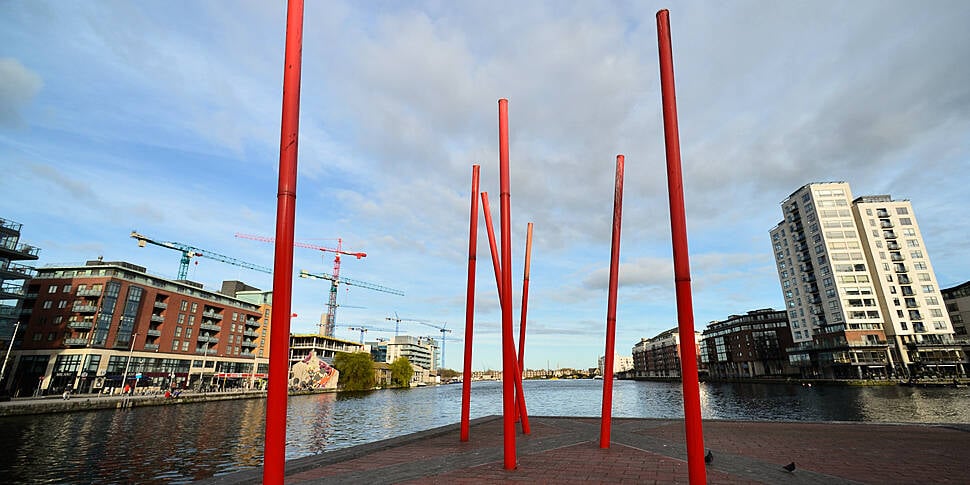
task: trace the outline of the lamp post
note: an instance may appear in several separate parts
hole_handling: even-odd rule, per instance
[[[124,387],[126,383],[128,373],[130,366],[137,333],[133,333],[131,339],[132,339],[129,353],[121,384],[122,388],[122,392],[124,392]]]
[[[206,366],[206,360],[208,352],[208,348],[209,344],[208,340],[208,336],[206,336],[206,340],[204,343],[204,350],[203,354],[202,367],[200,371],[200,377],[198,386],[198,390],[201,391],[204,378],[204,374]]]

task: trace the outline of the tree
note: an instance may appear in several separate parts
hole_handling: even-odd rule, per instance
[[[443,368],[439,370],[439,376],[444,380],[449,380],[453,378],[456,378],[461,375],[461,372],[451,369]]]
[[[375,372],[373,362],[369,353],[364,352],[346,353],[336,353],[333,365],[340,373],[338,384],[343,390],[354,391],[371,390],[375,385]]]
[[[409,387],[412,376],[413,378],[414,371],[410,362],[407,358],[402,356],[393,361],[390,366],[392,384],[401,387]]]

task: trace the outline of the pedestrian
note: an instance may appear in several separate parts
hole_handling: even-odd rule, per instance
[[[65,389],[62,396],[63,398],[63,400],[69,400],[70,396],[70,391],[69,389]]]

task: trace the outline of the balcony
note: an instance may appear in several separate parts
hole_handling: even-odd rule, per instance
[[[18,244],[14,238],[6,241],[0,242],[0,248],[4,248],[13,252],[18,253],[26,259],[30,259],[34,260],[38,259],[40,249],[36,247],[25,244]]]
[[[75,304],[72,308],[72,312],[83,313],[95,313],[97,310],[97,306],[89,304]]]
[[[214,348],[204,349],[206,348],[200,348],[196,349],[196,354],[204,355],[216,355],[218,351]]]
[[[898,243],[894,242],[889,242],[887,245],[887,249],[891,250],[892,251],[901,249],[901,247]]]
[[[208,323],[204,323],[200,324],[200,329],[209,331],[213,332],[217,332],[221,331],[221,327],[220,326]]]
[[[196,340],[200,342],[217,343],[219,342],[218,338],[210,336],[200,335],[198,335]]]
[[[19,223],[0,218],[0,228],[8,230],[14,233],[19,233],[21,230],[23,224]]]
[[[923,318],[921,314],[918,310],[910,310],[909,313],[909,318],[912,320],[923,320]]]
[[[908,276],[904,274],[899,274],[898,277],[897,282],[901,284],[910,284],[913,282],[912,281]]]
[[[893,228],[894,224],[890,221],[886,220],[882,220],[881,222],[880,220],[880,227],[883,228]]]
[[[904,305],[908,308],[918,308],[919,306],[918,302],[917,302],[913,299],[907,299]]]
[[[241,343],[241,347],[246,348],[256,348],[257,344],[253,341],[247,340]]]
[[[259,337],[259,333],[254,331],[248,330],[247,330],[243,332],[244,337],[245,336],[255,338]]]
[[[889,214],[887,210],[883,209],[877,209],[877,217],[882,218],[888,218]]]
[[[238,355],[241,357],[248,358],[254,358],[255,356],[256,355],[250,352],[242,352]]]
[[[150,321],[156,323],[163,323],[164,321],[164,316],[155,314],[151,314]]]
[[[897,239],[897,235],[892,231],[883,231],[883,237],[886,239]]]
[[[64,345],[69,346],[87,346],[87,340],[86,336],[81,338],[68,338],[64,340]]]
[[[223,315],[219,313],[217,313],[213,311],[206,311],[202,313],[202,317],[217,320],[221,320],[223,319]]]
[[[144,345],[144,349],[147,350],[152,350],[156,351],[159,349],[159,345],[157,344],[151,344],[147,343]]]
[[[261,326],[261,323],[256,319],[251,318],[247,318],[245,322],[246,326],[253,326],[257,327]]]
[[[161,331],[156,329],[150,329],[146,331],[146,334],[151,337],[160,337],[161,335]]]
[[[161,301],[155,301],[154,304],[154,308],[162,309],[166,309],[168,305],[165,302]]]
[[[905,260],[905,256],[900,253],[890,253],[890,259],[893,261],[903,261]]]
[[[25,289],[23,283],[4,282],[0,288],[0,293],[5,294],[0,299],[10,299],[19,297],[23,297],[25,294]],[[14,295],[13,297],[9,297],[5,295]]]
[[[93,322],[89,321],[69,321],[68,326],[69,328],[77,330],[91,330],[93,327]]]
[[[91,288],[89,289],[77,290],[76,295],[84,297],[97,297],[101,296],[102,292],[102,288]]]
[[[8,279],[19,279],[32,278],[36,276],[36,270],[32,267],[21,264],[10,262],[5,262],[0,265],[0,276],[4,276]]]

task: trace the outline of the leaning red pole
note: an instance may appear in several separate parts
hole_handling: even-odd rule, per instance
[[[304,5],[303,0],[288,0],[281,126],[280,161],[273,283],[274,304],[272,310],[272,323],[270,349],[270,360],[264,448],[263,484],[282,484],[284,479],[288,374],[288,365],[293,267],[293,251],[297,171],[303,20]]]
[[[520,316],[520,320],[518,348],[518,378],[516,399],[517,421],[520,419],[519,407],[525,408],[524,397],[520,392],[524,369],[524,354],[528,300],[532,243],[533,223],[529,222],[527,226],[527,231],[525,257],[522,298]],[[527,418],[523,423],[523,433],[530,434]]]
[[[488,196],[488,192],[481,192],[482,207],[485,221],[486,230],[489,242],[491,256],[496,282],[498,294],[500,301],[500,307],[502,304],[502,299],[503,295],[501,281],[502,272],[500,266],[498,249],[496,240]]]
[[[499,109],[500,192],[501,227],[502,313],[503,392],[504,469],[516,469],[516,457],[514,423],[514,390],[517,379],[515,369],[517,365],[515,348],[513,340],[511,249],[509,149],[508,106],[508,99],[498,100]]]
[[[686,224],[674,77],[668,11],[664,8],[656,14],[657,20],[666,156],[676,294],[681,352],[682,374],[689,481],[694,485],[706,483],[706,476],[697,366],[697,358],[693,317]]]
[[[462,403],[460,429],[460,441],[468,441],[470,424],[470,395],[472,375],[472,348],[474,313],[476,262],[477,258],[478,197],[479,193],[480,165],[473,165],[471,190],[468,268],[466,303],[465,338],[463,368]]]
[[[621,154],[616,157],[615,189],[614,202],[611,253],[606,334],[601,424],[600,448],[610,448],[610,443],[612,408],[613,375],[615,348],[616,322],[616,313],[621,225],[624,170],[625,156]]]

